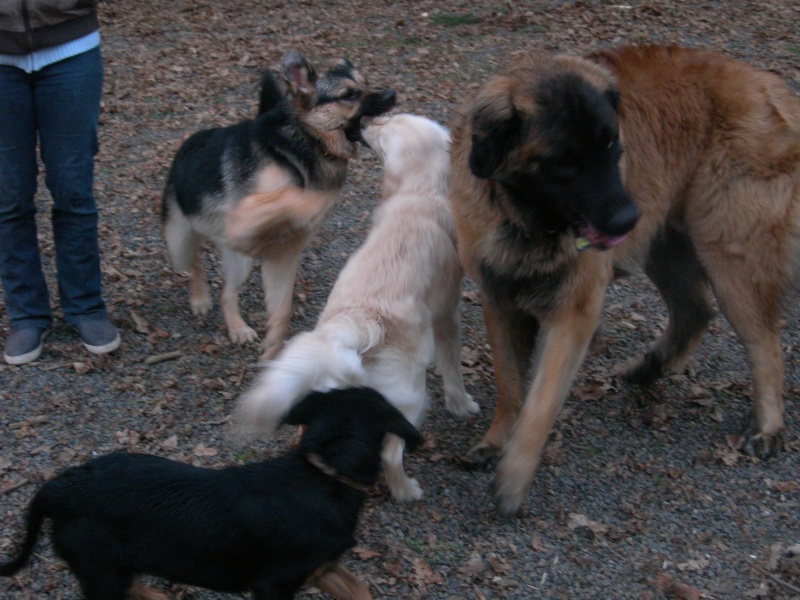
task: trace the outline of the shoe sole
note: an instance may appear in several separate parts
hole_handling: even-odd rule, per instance
[[[7,364],[17,366],[35,361],[41,354],[43,350],[43,342],[49,333],[49,329],[46,329],[42,334],[39,346],[35,349],[25,354],[13,356],[10,356],[4,353],[4,359]]]
[[[104,354],[109,353],[115,350],[120,346],[121,340],[119,333],[118,333],[114,340],[104,345],[98,346],[94,346],[83,342],[83,344],[88,351],[97,354]]]
[[[7,364],[16,366],[28,363],[34,361],[40,356],[44,346],[41,343],[37,348],[32,351],[25,354],[14,356],[10,356],[4,353],[4,359]]]

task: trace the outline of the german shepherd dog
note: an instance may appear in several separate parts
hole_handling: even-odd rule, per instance
[[[482,440],[467,457],[480,464],[502,451],[493,486],[502,511],[513,514],[520,508],[539,462],[541,451],[597,327],[605,292],[616,271],[643,270],[654,281],[668,308],[668,324],[662,337],[626,375],[634,382],[645,383],[682,366],[699,342],[712,316],[709,287],[746,349],[754,387],[752,416],[740,440],[741,450],[765,459],[781,448],[783,427],[782,366],[779,322],[782,294],[791,283],[800,248],[800,102],[777,77],[710,51],[648,46],[607,49],[584,58],[528,54],[489,82],[458,110],[453,130],[451,202],[458,233],[461,260],[479,289],[494,362],[498,397],[494,421]],[[532,381],[523,404],[527,374],[538,337],[538,349]]]
[[[400,436],[412,450],[422,441],[421,435],[382,395],[366,387],[309,394],[286,415],[285,423],[306,426],[299,444],[283,456],[258,463],[217,469],[200,468],[150,455],[115,453],[69,469],[47,482],[33,498],[28,511],[26,537],[16,558],[0,565],[0,576],[12,576],[28,562],[45,518],[51,519],[54,551],[66,561],[79,582],[87,600],[124,600],[133,588],[140,597],[161,598],[166,596],[150,588],[141,588],[137,576],[147,573],[173,581],[225,592],[249,592],[258,600],[290,599],[307,581],[341,599],[369,600],[371,596],[365,586],[335,561],[355,544],[354,535],[367,487],[374,485],[380,471],[382,442],[388,433]]]
[[[242,320],[238,302],[239,290],[252,269],[253,259],[259,257],[268,315],[267,333],[262,346],[262,360],[276,355],[287,332],[291,315],[293,288],[301,253],[320,225],[345,180],[348,161],[356,155],[362,117],[382,115],[395,105],[395,91],[372,87],[348,60],[339,60],[318,77],[313,67],[298,52],[289,52],[282,60],[281,71],[288,88],[285,98],[269,72],[263,77],[258,117],[230,126],[199,131],[186,140],[178,151],[172,164],[163,196],[162,215],[164,235],[171,262],[176,269],[189,272],[189,300],[194,314],[207,314],[212,303],[200,252],[203,239],[213,240],[220,251],[224,284],[220,303],[231,340],[241,343],[258,340],[256,332]],[[252,193],[260,193],[258,205],[241,205],[241,200]]]
[[[463,418],[480,410],[465,389],[461,369],[460,321],[459,304],[463,274],[456,247],[456,236],[447,201],[450,137],[446,129],[430,119],[408,113],[366,120],[362,132],[365,143],[381,158],[384,168],[383,195],[366,241],[350,258],[335,282],[315,330],[292,337],[275,360],[270,362],[240,402],[239,418],[245,426],[268,431],[274,428],[293,404],[312,389],[323,390],[335,387],[368,386],[381,392],[412,424],[419,426],[427,406],[426,369],[435,360],[443,379],[445,404],[450,412]],[[423,492],[417,481],[407,476],[403,468],[403,439],[388,435],[383,454],[384,473],[393,498],[403,501],[420,500]]]

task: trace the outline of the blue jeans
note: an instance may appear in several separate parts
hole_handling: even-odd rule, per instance
[[[42,269],[37,238],[35,195],[37,186],[37,133],[47,186],[53,199],[51,218],[55,244],[58,290],[65,321],[73,324],[82,320],[106,318],[106,309],[102,297],[97,225],[98,218],[93,191],[94,157],[98,149],[97,126],[102,86],[102,65],[100,48],[57,62],[29,75],[16,67],[0,65],[0,278],[3,288],[6,309],[12,328],[48,327],[52,320],[48,291]]]

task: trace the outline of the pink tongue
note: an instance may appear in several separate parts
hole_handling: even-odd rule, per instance
[[[628,235],[627,233],[619,236],[613,236],[605,234],[599,231],[590,224],[586,224],[581,227],[579,231],[580,236],[584,237],[592,246],[601,249],[609,249],[621,243]]]

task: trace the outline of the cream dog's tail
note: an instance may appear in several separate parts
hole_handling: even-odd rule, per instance
[[[362,361],[363,354],[382,343],[385,333],[378,315],[372,312],[354,309],[338,314],[312,331],[299,334],[290,341],[274,361],[269,362],[249,390],[242,395],[238,403],[236,421],[244,430],[270,433],[280,425],[281,420],[293,405],[311,391],[326,391],[330,389],[364,385],[366,376]]]

